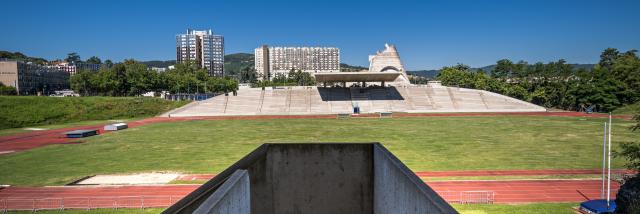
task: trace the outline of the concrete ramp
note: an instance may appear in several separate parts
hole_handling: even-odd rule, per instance
[[[269,214],[286,213],[441,213],[457,213],[454,209],[383,146],[378,143],[324,143],[320,144],[309,143],[305,144],[264,144],[163,212],[168,213],[261,213]]]

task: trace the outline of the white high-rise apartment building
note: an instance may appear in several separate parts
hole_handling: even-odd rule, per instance
[[[260,79],[272,79],[278,74],[286,75],[292,70],[299,70],[313,74],[317,73],[334,72],[340,72],[340,53],[338,48],[332,47],[269,47],[263,44],[263,46],[255,49],[255,69],[258,74]]]
[[[197,31],[188,29],[186,34],[180,34],[176,35],[176,46],[177,62],[184,63],[182,62],[192,61],[209,71],[209,75],[214,76],[223,76],[224,72],[224,37],[221,35],[214,35],[211,30],[205,31]]]

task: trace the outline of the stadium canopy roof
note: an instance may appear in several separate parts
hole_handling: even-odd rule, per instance
[[[402,73],[400,72],[339,72],[335,73],[316,73],[315,78],[317,82],[391,82],[398,78]]]

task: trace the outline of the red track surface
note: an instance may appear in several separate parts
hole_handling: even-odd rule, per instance
[[[189,193],[196,189],[198,185],[170,185],[166,186],[129,186],[107,187],[18,187],[14,188],[12,187],[0,190],[0,209],[19,210],[57,209],[66,208],[88,209],[93,208],[129,208],[152,207],[167,207],[174,203]]]
[[[602,173],[601,169],[555,169],[553,170],[479,170],[457,171],[436,171],[416,172],[414,173],[420,177],[440,177],[463,176],[522,176],[545,175],[581,175],[600,174]],[[633,173],[632,171],[624,170],[615,170],[611,169],[612,173],[616,174]]]
[[[99,129],[101,133],[105,133],[103,129],[103,125],[93,125],[42,131],[36,131],[32,132],[0,137],[0,154],[27,150],[53,144],[70,144],[83,142],[79,139],[69,139],[64,137],[63,133],[68,131],[80,129]],[[221,116],[199,117],[181,117],[175,118],[161,117],[157,117],[145,119],[128,123],[129,127],[134,127],[152,123],[198,120],[253,120],[257,119],[312,118],[335,118],[335,115],[260,115],[256,116]],[[394,114],[393,117],[436,117],[473,116],[497,116],[506,115],[529,116],[550,116],[581,117],[606,118],[607,114],[588,114],[576,112],[524,112],[520,113],[461,113],[415,114],[401,114],[403,113]],[[362,115],[356,115],[353,117],[366,118],[374,118],[378,116],[374,114],[364,114]],[[616,116],[616,118],[630,119],[630,116]]]
[[[447,200],[457,200],[458,193],[462,191],[493,191],[495,195],[495,203],[521,203],[544,202],[577,202],[600,197],[601,180],[522,180],[518,181],[447,181],[429,182],[427,184]],[[181,198],[198,187],[198,185],[166,185],[162,186],[153,186],[81,187],[11,187],[0,190],[0,199],[7,198],[39,199],[50,198],[62,198],[75,199],[81,202],[90,197],[109,197],[144,196],[149,199],[162,196],[171,196],[175,198]],[[612,196],[614,199],[619,186],[616,182],[612,182]],[[111,207],[113,204],[106,204],[102,207]]]
[[[543,202],[579,202],[591,199],[599,198],[601,189],[601,180],[519,180],[517,181],[448,181],[428,182],[426,183],[447,200],[451,200],[453,195],[447,193],[447,191],[459,192],[460,191],[495,191],[495,203],[520,203]],[[611,182],[612,191],[611,195],[614,199],[619,187],[617,182]]]

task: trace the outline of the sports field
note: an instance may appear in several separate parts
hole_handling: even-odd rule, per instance
[[[603,119],[574,117],[509,116],[471,116],[467,117],[424,117],[381,119],[364,118],[354,119],[280,119],[191,121],[150,124],[86,139],[86,143],[70,145],[53,145],[22,152],[0,156],[0,184],[27,186],[60,185],[88,175],[157,171],[173,171],[189,173],[218,173],[262,143],[273,142],[381,142],[414,171],[498,169],[592,169],[600,167]],[[615,119],[613,143],[637,139],[640,134],[630,132],[631,121]],[[622,160],[613,160],[614,168],[622,168]]]
[[[462,214],[508,214],[512,213],[531,214],[546,213],[569,214],[573,213],[571,208],[578,205],[574,203],[537,203],[535,204],[509,205],[460,205],[456,204],[452,206]],[[84,210],[65,210],[64,213],[93,213],[97,214],[110,213],[129,213],[133,214],[152,213],[160,213],[165,209],[147,209],[143,210],[139,209],[118,209],[117,211],[112,209],[95,209],[90,211]],[[60,211],[38,211],[38,213],[60,213]],[[29,211],[24,211],[22,212],[8,212],[11,213],[33,213]]]

